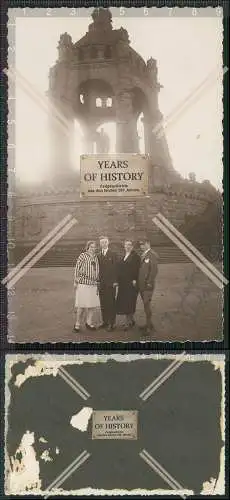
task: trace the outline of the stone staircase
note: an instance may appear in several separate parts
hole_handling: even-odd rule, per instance
[[[72,267],[75,265],[76,259],[79,254],[82,250],[82,246],[80,247],[75,247],[71,246],[61,247],[49,250],[35,265],[35,267]],[[166,246],[154,247],[154,249],[157,253],[159,257],[159,264],[176,263],[185,263],[191,261],[177,246],[171,245],[173,246]],[[33,248],[16,248],[13,255],[12,253],[9,260],[12,264],[16,264]]]
[[[219,202],[210,206],[201,214],[194,216],[187,216],[186,220],[179,228],[180,232],[209,260],[215,262],[221,260],[222,250],[222,204]],[[36,263],[35,267],[73,267],[79,254],[83,251],[86,241],[86,236],[76,235],[76,238],[58,243],[52,248]],[[159,256],[159,264],[176,263],[185,263],[191,261],[168,237],[161,232],[151,233],[151,237],[153,248]],[[9,261],[10,265],[15,265],[19,262],[32,250],[35,245],[28,242],[25,246],[22,242],[18,242],[16,248],[10,252]],[[118,254],[122,254],[122,247],[126,234],[114,231],[113,236],[111,236],[111,248]],[[93,239],[98,239],[93,226],[87,229],[87,235],[91,234]],[[144,220],[139,229],[136,222],[136,231],[134,240],[138,241]],[[108,234],[106,230],[104,234]],[[95,213],[97,208],[94,208]]]

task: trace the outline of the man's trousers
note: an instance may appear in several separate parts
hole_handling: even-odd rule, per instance
[[[108,285],[101,285],[100,288],[99,294],[101,307],[102,319],[105,324],[113,326],[115,322],[116,314],[116,291],[115,287]]]

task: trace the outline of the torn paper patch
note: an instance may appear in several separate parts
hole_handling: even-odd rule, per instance
[[[91,417],[93,410],[93,409],[88,407],[84,407],[75,415],[73,415],[70,421],[70,424],[75,428],[83,432],[85,432],[87,429],[90,417]]]

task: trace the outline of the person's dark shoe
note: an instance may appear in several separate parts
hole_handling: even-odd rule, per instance
[[[143,341],[147,341],[145,342],[151,341],[152,337],[150,333],[147,333],[147,331],[141,336],[141,340]]]
[[[123,330],[126,331],[130,330],[131,329],[135,326],[135,322],[133,319],[132,321],[128,323],[125,325],[124,324]]]
[[[107,331],[113,331],[114,329],[114,325],[108,325],[107,327]]]
[[[108,323],[104,323],[104,322],[98,326],[98,329],[106,329],[108,327]]]
[[[75,333],[79,333],[80,331],[80,327],[76,327],[75,324],[73,330]]]
[[[141,334],[140,336],[141,340],[145,340],[146,341],[151,340],[152,330],[150,330],[146,325],[146,327],[141,329]]]
[[[89,325],[87,322],[86,324],[86,328],[89,330],[96,330],[96,327],[92,325]]]
[[[151,325],[147,327],[147,331],[149,331],[151,333],[155,332],[156,330],[155,326],[152,324]]]
[[[132,320],[129,326],[131,327],[129,328],[133,328],[134,327],[136,323],[135,324],[135,320]]]
[[[148,337],[149,341],[151,339],[153,334],[156,330],[154,326],[155,325],[150,325],[152,326],[148,326],[146,329],[145,335],[147,339]]]
[[[151,338],[151,336],[153,332],[154,331],[150,328],[147,328],[146,331],[146,336],[150,336]]]

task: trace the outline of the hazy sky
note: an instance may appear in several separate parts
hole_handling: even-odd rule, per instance
[[[128,31],[132,47],[146,60],[150,57],[157,59],[159,80],[164,87],[160,92],[159,99],[160,109],[165,117],[212,72],[222,64],[222,19],[217,17],[153,18],[141,17],[120,18],[116,17],[112,20],[114,28],[125,27]],[[216,77],[195,103],[165,130],[174,166],[184,177],[190,172],[195,172],[198,180],[209,179],[216,187],[221,187],[222,177],[222,85],[221,78]],[[90,15],[86,18],[43,18],[16,18],[16,66],[20,73],[40,91],[45,92],[48,88],[48,70],[57,60],[57,44],[61,33],[68,31],[75,42],[85,34],[91,21]],[[21,176],[33,179],[39,178],[46,167],[46,153],[48,146],[48,136],[47,115],[17,85],[16,100],[16,124],[17,171]]]

